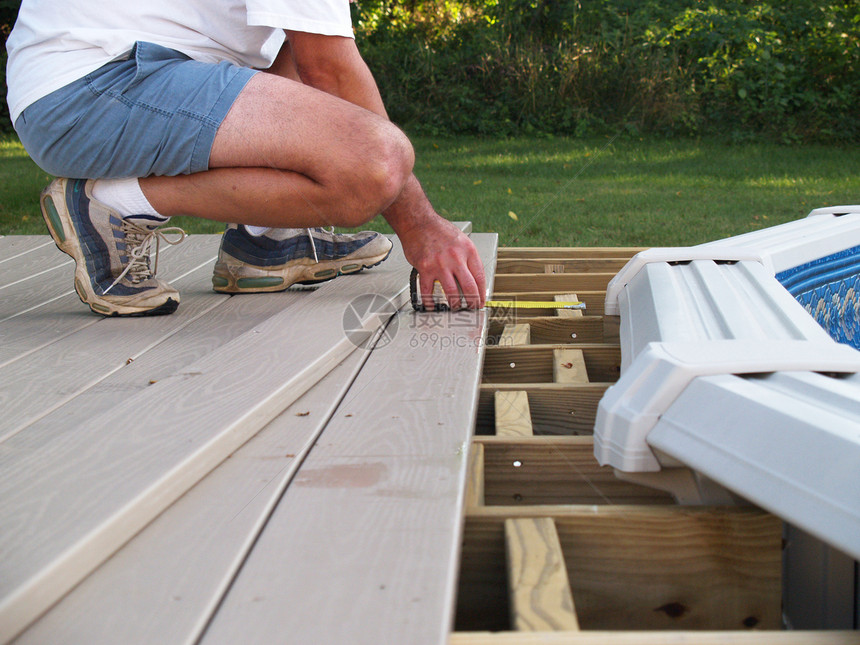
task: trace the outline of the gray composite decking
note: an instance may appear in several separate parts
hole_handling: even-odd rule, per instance
[[[290,633],[292,642],[443,643],[451,629],[469,444],[477,408],[486,313],[444,314],[421,319],[408,308],[408,266],[398,244],[388,261],[371,271],[337,279],[315,290],[229,297],[211,291],[210,279],[219,237],[203,235],[162,251],[158,273],[181,291],[182,303],[173,316],[106,320],[90,313],[72,291],[73,264],[44,236],[0,237],[0,643],[277,642]],[[353,305],[355,297],[374,293],[404,309],[393,319]],[[474,235],[490,278],[494,273],[496,236]],[[357,349],[343,327],[377,330],[374,350]]]

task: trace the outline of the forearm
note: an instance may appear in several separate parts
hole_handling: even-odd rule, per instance
[[[385,219],[399,236],[407,235],[415,229],[421,227],[439,217],[426,196],[417,178],[413,174],[409,179],[400,195],[382,214]]]

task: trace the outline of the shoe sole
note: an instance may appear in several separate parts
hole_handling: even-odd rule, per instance
[[[237,277],[219,270],[217,265],[212,279],[213,283],[213,290],[220,293],[256,293],[279,292],[297,285],[311,287],[330,281],[342,275],[354,274],[379,265],[389,257],[393,248],[393,244],[384,255],[377,256],[364,260],[348,261],[336,267],[337,262],[332,261],[319,263],[323,268],[315,272],[312,279],[297,280],[289,281],[285,278],[277,275],[254,277]],[[308,268],[317,265],[307,265]]]
[[[116,305],[97,296],[88,286],[89,280],[86,270],[86,260],[73,224],[68,217],[61,214],[54,203],[54,196],[49,186],[40,194],[40,209],[49,232],[58,249],[73,258],[76,264],[74,283],[74,287],[79,299],[95,313],[108,317],[134,317],[171,314],[178,308],[178,302],[169,297],[165,303],[153,308],[146,308]],[[65,196],[67,181],[62,179],[61,185]]]

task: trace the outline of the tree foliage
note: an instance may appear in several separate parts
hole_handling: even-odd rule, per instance
[[[0,86],[4,90],[3,94],[5,100],[5,90],[6,86],[5,77],[6,59],[5,42],[14,24],[20,4],[20,0],[0,0],[0,38],[4,46],[0,51]],[[11,123],[6,103],[3,99],[0,103],[0,133],[11,130]]]
[[[732,139],[769,138],[788,142],[813,140],[858,141],[860,132],[860,10],[856,1],[776,0],[757,2],[750,0],[359,0],[352,5],[357,41],[376,78],[392,119],[415,131],[490,134],[536,133],[576,135],[621,131],[672,134],[721,134]],[[0,0],[0,32],[4,40],[13,23],[21,0]],[[0,129],[9,126],[4,104],[0,119]],[[5,69],[5,50],[0,61]]]
[[[375,74],[394,120],[430,132],[534,132],[574,134],[627,131],[678,134],[719,133],[735,139],[772,138],[783,140],[857,140],[860,90],[860,12],[855,1],[821,3],[810,0],[755,2],[747,0],[426,0],[361,0],[356,9],[356,31],[363,52]]]

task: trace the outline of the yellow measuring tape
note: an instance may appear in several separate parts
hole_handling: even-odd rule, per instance
[[[585,303],[580,301],[539,301],[489,300],[485,303],[487,307],[496,308],[519,308],[542,309],[586,309]]]

